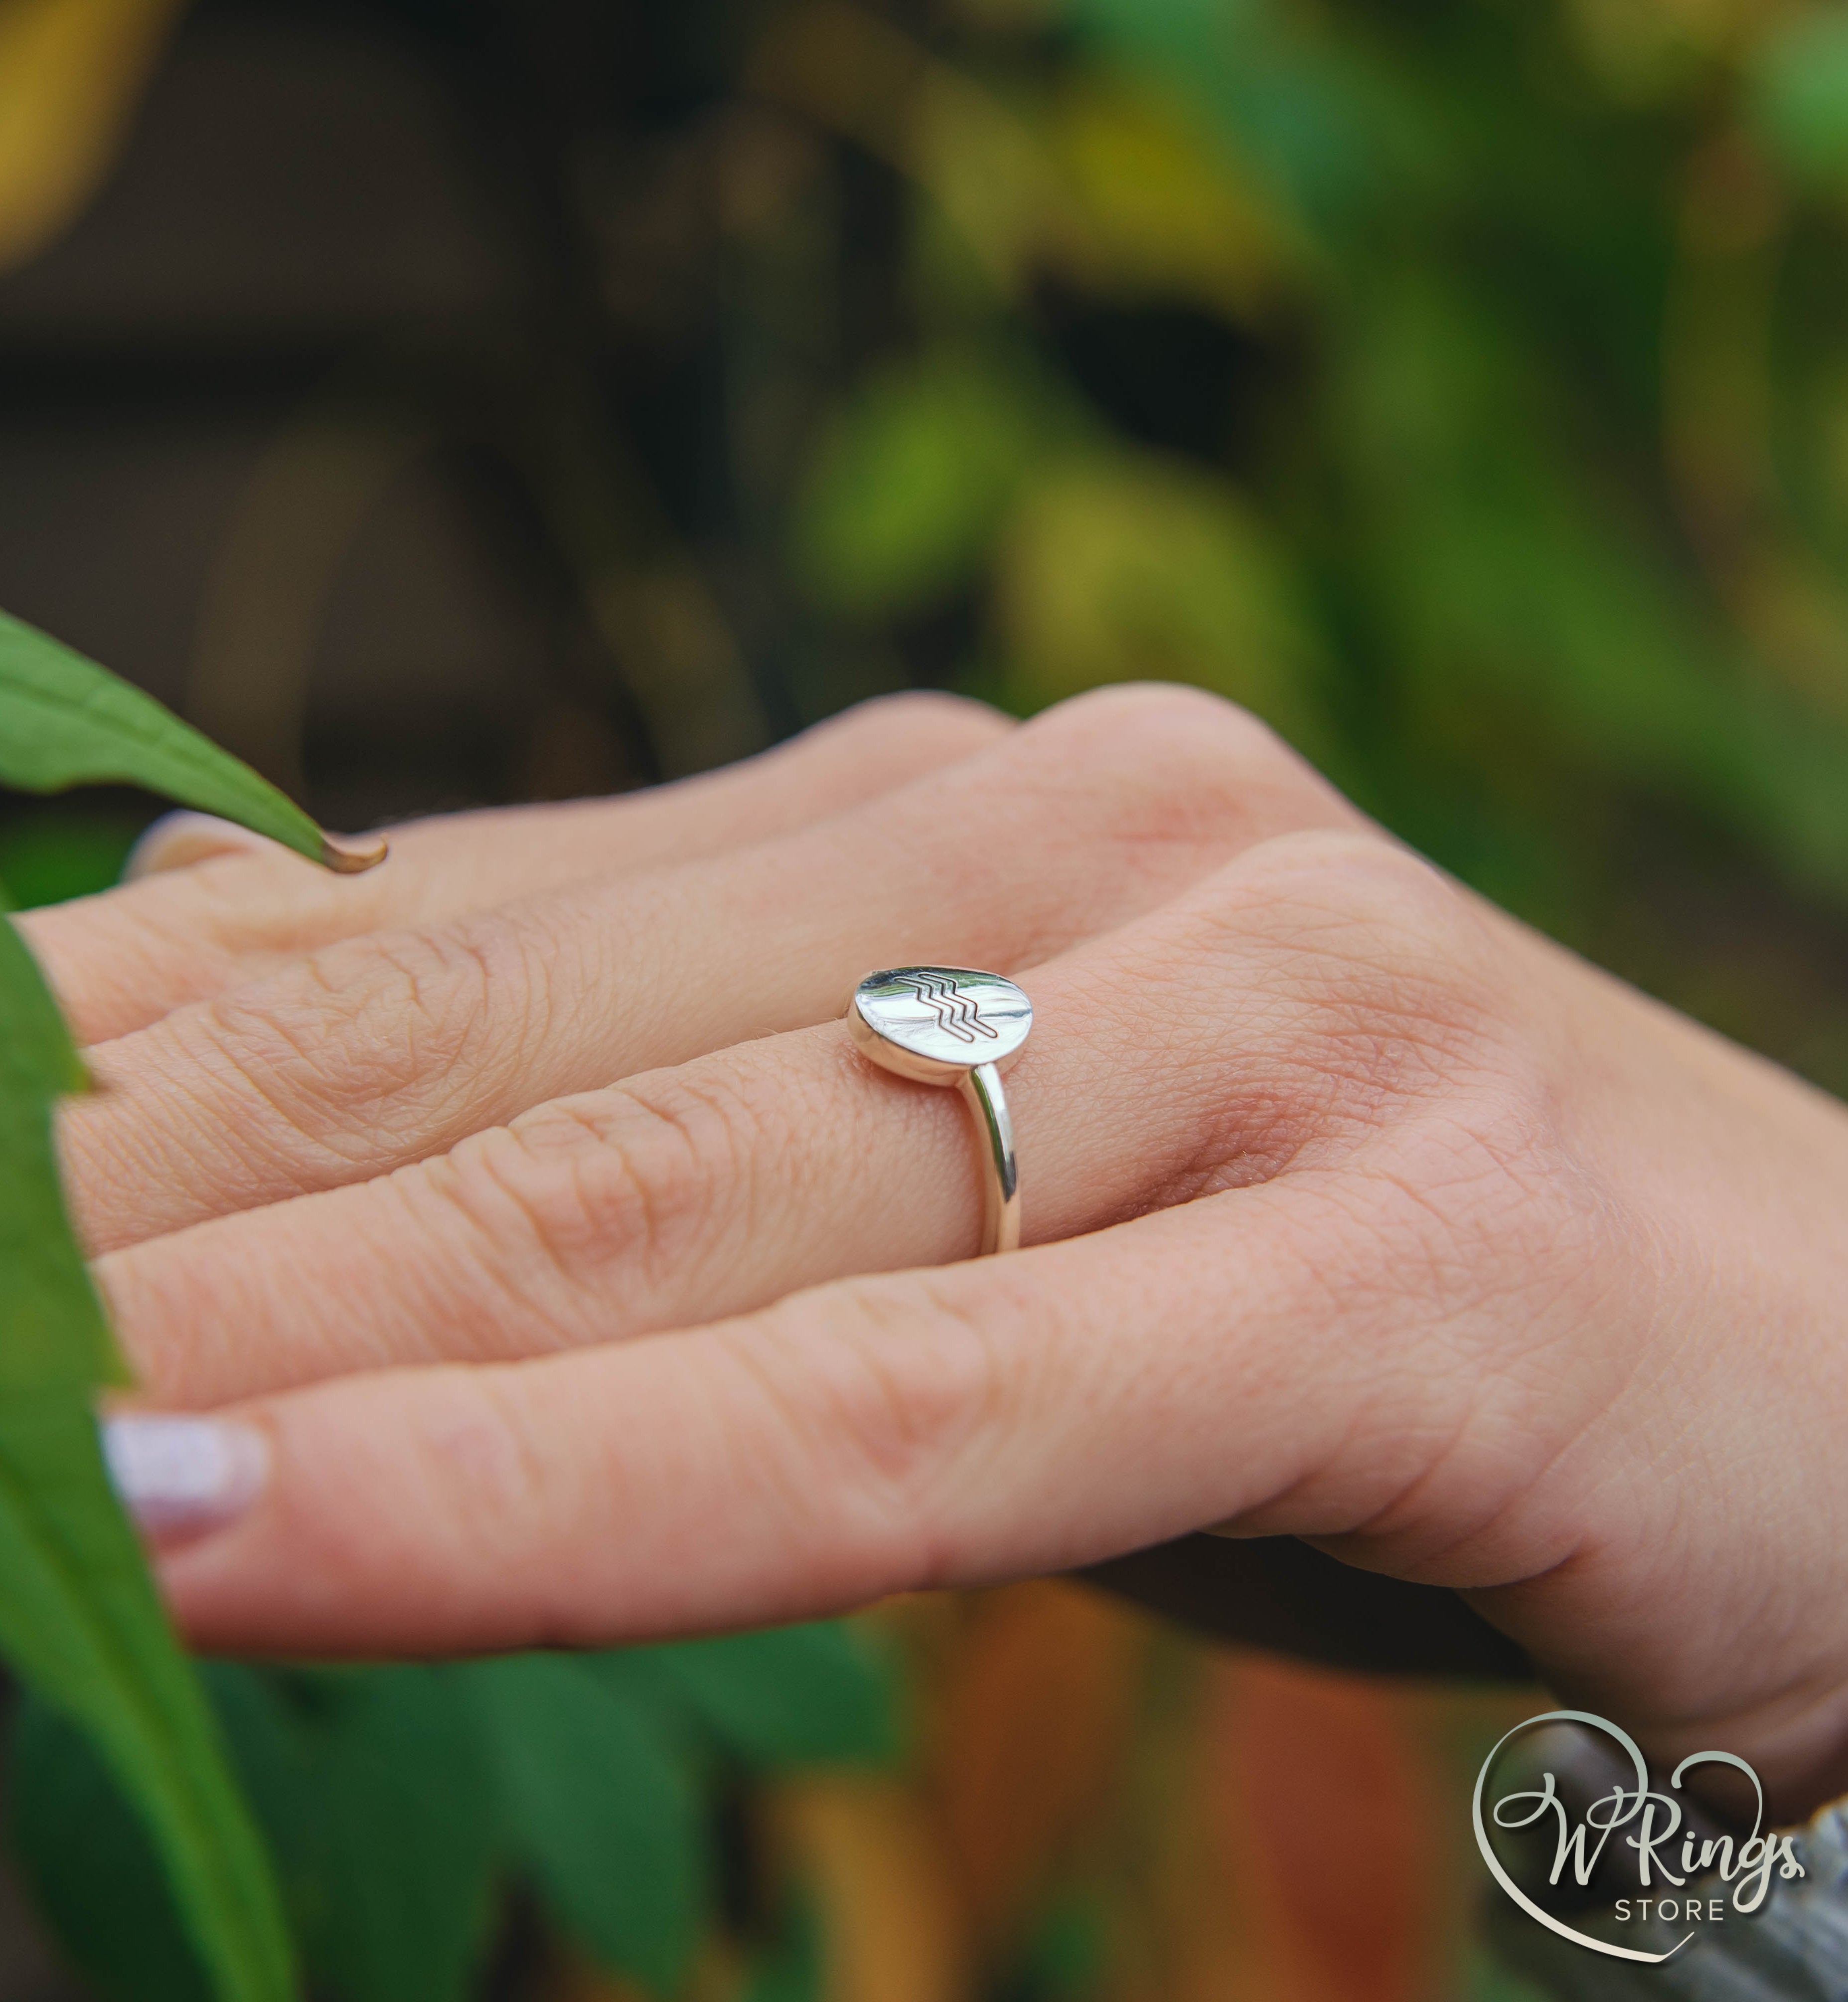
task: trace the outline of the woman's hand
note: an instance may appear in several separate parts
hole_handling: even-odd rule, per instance
[[[984,711],[927,700],[873,706],[752,765],[651,796],[411,828],[376,877],[331,884],[270,853],[208,858],[26,921],[106,1086],[65,1123],[73,1200],[150,1401],[193,1411],[233,1404],[229,1433],[130,1436],[127,1485],[149,1521],[183,1519],[164,1575],[191,1634],[218,1647],[382,1652],[589,1643],[822,1613],[895,1591],[1072,1568],[1209,1525],[1304,1536],[1358,1567],[1459,1589],[1571,1697],[1624,1723],[1664,1759],[1717,1744],[1752,1761],[1783,1812],[1848,1787],[1848,1606],[1839,1547],[1848,1510],[1848,1111],[1551,947],[1374,831],[1248,717],[1199,695],[1113,690],[1009,731]],[[961,1107],[865,1064],[835,1017],[859,974],[903,961],[985,964],[1018,975],[1036,1004],[1034,1038],[1010,1074],[1029,1249],[974,1261],[982,1196]]]

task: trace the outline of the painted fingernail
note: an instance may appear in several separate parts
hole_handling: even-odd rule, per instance
[[[162,1545],[188,1541],[227,1525],[245,1511],[261,1491],[268,1473],[270,1454],[267,1438],[249,1425],[185,1415],[136,1413],[107,1419],[102,1428],[104,1460],[119,1498],[144,1534]]]

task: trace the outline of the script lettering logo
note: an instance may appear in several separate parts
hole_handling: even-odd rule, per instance
[[[1786,1880],[1804,1875],[1790,1837],[1762,1833],[1763,1792],[1752,1767],[1734,1754],[1714,1750],[1689,1755],[1673,1770],[1668,1785],[1679,1791],[1685,1774],[1704,1763],[1724,1764],[1746,1774],[1757,1804],[1752,1833],[1736,1847],[1730,1836],[1709,1840],[1682,1828],[1682,1803],[1672,1794],[1652,1790],[1645,1760],[1634,1742],[1616,1725],[1591,1714],[1561,1709],[1527,1719],[1504,1735],[1486,1758],[1476,1783],[1471,1812],[1476,1840],[1489,1870],[1510,1897],[1541,1925],[1594,1952],[1654,1965],[1671,1958],[1693,1937],[1700,1924],[1721,1921],[1728,1910],[1745,1915],[1757,1910],[1768,1893],[1773,1872]],[[1557,1721],[1576,1723],[1607,1734],[1623,1748],[1630,1763],[1635,1784],[1621,1784],[1588,1805],[1575,1822],[1557,1791],[1554,1774],[1544,1773],[1543,1786],[1498,1798],[1489,1810],[1496,1826],[1511,1830],[1529,1827],[1550,1815],[1556,1847],[1548,1882],[1557,1885],[1568,1864],[1578,1885],[1586,1886],[1613,1831],[1635,1826],[1621,1840],[1636,1852],[1637,1881],[1651,1896],[1618,1900],[1616,1920],[1647,1919],[1652,1904],[1661,1920],[1697,1922],[1675,1945],[1658,1952],[1626,1947],[1577,1931],[1529,1899],[1511,1878],[1493,1850],[1484,1819],[1484,1799],[1491,1774],[1502,1750],[1522,1732]],[[1728,1889],[1727,1897],[1677,1895],[1690,1880],[1713,1872]]]

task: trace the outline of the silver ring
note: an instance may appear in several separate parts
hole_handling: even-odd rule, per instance
[[[850,1031],[860,1052],[884,1069],[913,1080],[957,1086],[971,1109],[982,1167],[985,1199],[982,1254],[1016,1250],[1020,1237],[1020,1190],[1011,1121],[999,1072],[1024,1045],[1033,1024],[1032,1003],[1018,985],[998,975],[971,968],[912,965],[870,973],[858,982],[845,1010]]]

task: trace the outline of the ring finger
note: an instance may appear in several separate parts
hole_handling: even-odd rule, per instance
[[[957,1095],[874,1071],[832,1024],[765,1039],[548,1107],[384,1181],[208,1223],[106,1258],[99,1271],[125,1341],[156,1401],[198,1407],[389,1363],[508,1359],[717,1320],[835,1277],[957,1260],[974,1250],[982,1207],[973,1147]],[[1461,897],[1382,842],[1338,833],[1266,844],[1151,916],[1041,968],[1029,979],[1040,1025],[1007,1085],[1025,1151],[1027,1241],[1066,1239],[1202,1195],[1267,1180],[1346,1146],[1358,1074],[1371,1097],[1423,1078],[1429,1029],[1382,1044],[1382,1029],[1421,1019],[1417,982],[1369,975],[1383,905]],[[1304,895],[1355,880],[1318,926],[1314,953],[1302,950]],[[1351,1059],[1357,1013],[1367,1022],[1365,1073]]]
[[[869,966],[915,958],[1006,967],[1031,963],[1148,910],[1253,842],[1289,827],[1354,824],[1358,815],[1250,720],[1225,704],[1171,692],[1121,692],[1067,706],[976,755],[849,814],[706,863],[591,885],[459,926],[382,935],[333,948],[287,974],[174,1016],[92,1056],[105,1091],[68,1108],[63,1132],[79,1220],[95,1249],[108,1250],[219,1215],[356,1181],[436,1155],[547,1100],[832,1016],[849,983]]]

